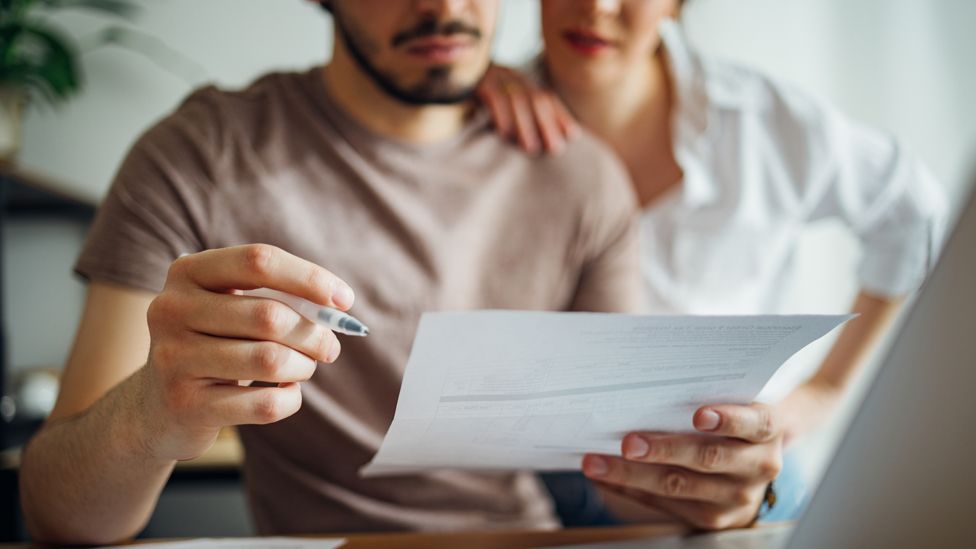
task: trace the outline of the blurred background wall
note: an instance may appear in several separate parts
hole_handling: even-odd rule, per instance
[[[760,68],[834,102],[848,115],[893,133],[925,159],[957,203],[976,160],[976,73],[971,62],[976,52],[976,1],[966,0],[690,0],[683,20],[693,42],[704,50]],[[331,42],[329,21],[316,6],[303,0],[149,0],[133,26],[154,36],[192,61],[165,54],[166,71],[139,54],[115,47],[100,48],[85,54],[86,90],[63,108],[29,111],[19,163],[62,184],[70,193],[95,203],[104,195],[115,169],[130,143],[149,124],[174,108],[191,89],[210,82],[227,87],[241,87],[261,73],[274,69],[302,68],[324,61]],[[85,290],[69,273],[83,235],[83,226],[41,219],[10,222],[4,237],[3,312],[7,320],[8,364],[15,370],[40,366],[60,366],[66,357]],[[827,224],[806,234],[798,257],[800,269],[786,310],[801,312],[836,312],[844,310],[856,290],[852,276],[858,250],[839,228]],[[533,56],[540,46],[536,0],[502,0],[504,10],[496,45],[496,60],[515,65]],[[83,38],[106,21],[86,15],[66,14],[55,20],[70,34]],[[823,344],[796,360],[813,367],[824,348]],[[809,443],[823,454],[830,436]]]

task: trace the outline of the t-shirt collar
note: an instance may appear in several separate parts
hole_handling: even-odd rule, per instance
[[[318,107],[326,116],[341,127],[343,132],[376,149],[397,154],[403,154],[420,157],[441,157],[454,154],[466,144],[474,134],[486,130],[490,124],[490,114],[485,107],[478,105],[466,121],[462,129],[454,135],[435,143],[415,143],[380,134],[365,126],[338,106],[327,87],[321,73],[325,67],[317,66],[309,70],[306,74]]]

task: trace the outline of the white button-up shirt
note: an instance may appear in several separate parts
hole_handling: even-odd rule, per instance
[[[879,296],[895,296],[909,293],[919,285],[936,256],[948,212],[944,191],[927,170],[892,138],[848,120],[828,106],[795,89],[741,67],[701,56],[689,47],[675,21],[665,21],[660,29],[676,89],[677,105],[673,120],[675,156],[684,173],[683,183],[648,206],[641,216],[642,269],[649,295],[651,313],[743,314],[776,312],[791,273],[792,260],[802,229],[810,224],[830,218],[840,219],[857,236],[863,250],[859,273],[861,288]]]

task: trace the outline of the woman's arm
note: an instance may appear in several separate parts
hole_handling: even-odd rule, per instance
[[[867,358],[889,326],[903,303],[904,298],[888,298],[876,296],[866,291],[860,291],[852,310],[860,315],[845,327],[820,367],[814,375],[779,402],[775,407],[784,425],[784,441],[786,445],[814,429],[825,421],[850,387],[858,368]]]

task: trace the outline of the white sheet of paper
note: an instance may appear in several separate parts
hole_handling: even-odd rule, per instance
[[[153,543],[145,546],[154,549],[158,548],[173,549],[335,549],[345,544],[345,539],[315,539],[299,538],[269,537],[263,538],[257,537],[255,538],[204,538],[174,542]],[[130,549],[134,546],[115,546],[106,549]]]
[[[691,431],[693,411],[705,404],[750,403],[776,371],[793,354],[849,319],[854,315],[749,316],[641,316],[616,314],[509,311],[479,311],[423,314],[403,380],[394,419],[377,455],[360,471],[365,477],[442,469],[507,470],[579,470],[582,455],[587,452],[619,454],[622,435],[632,430]]]

